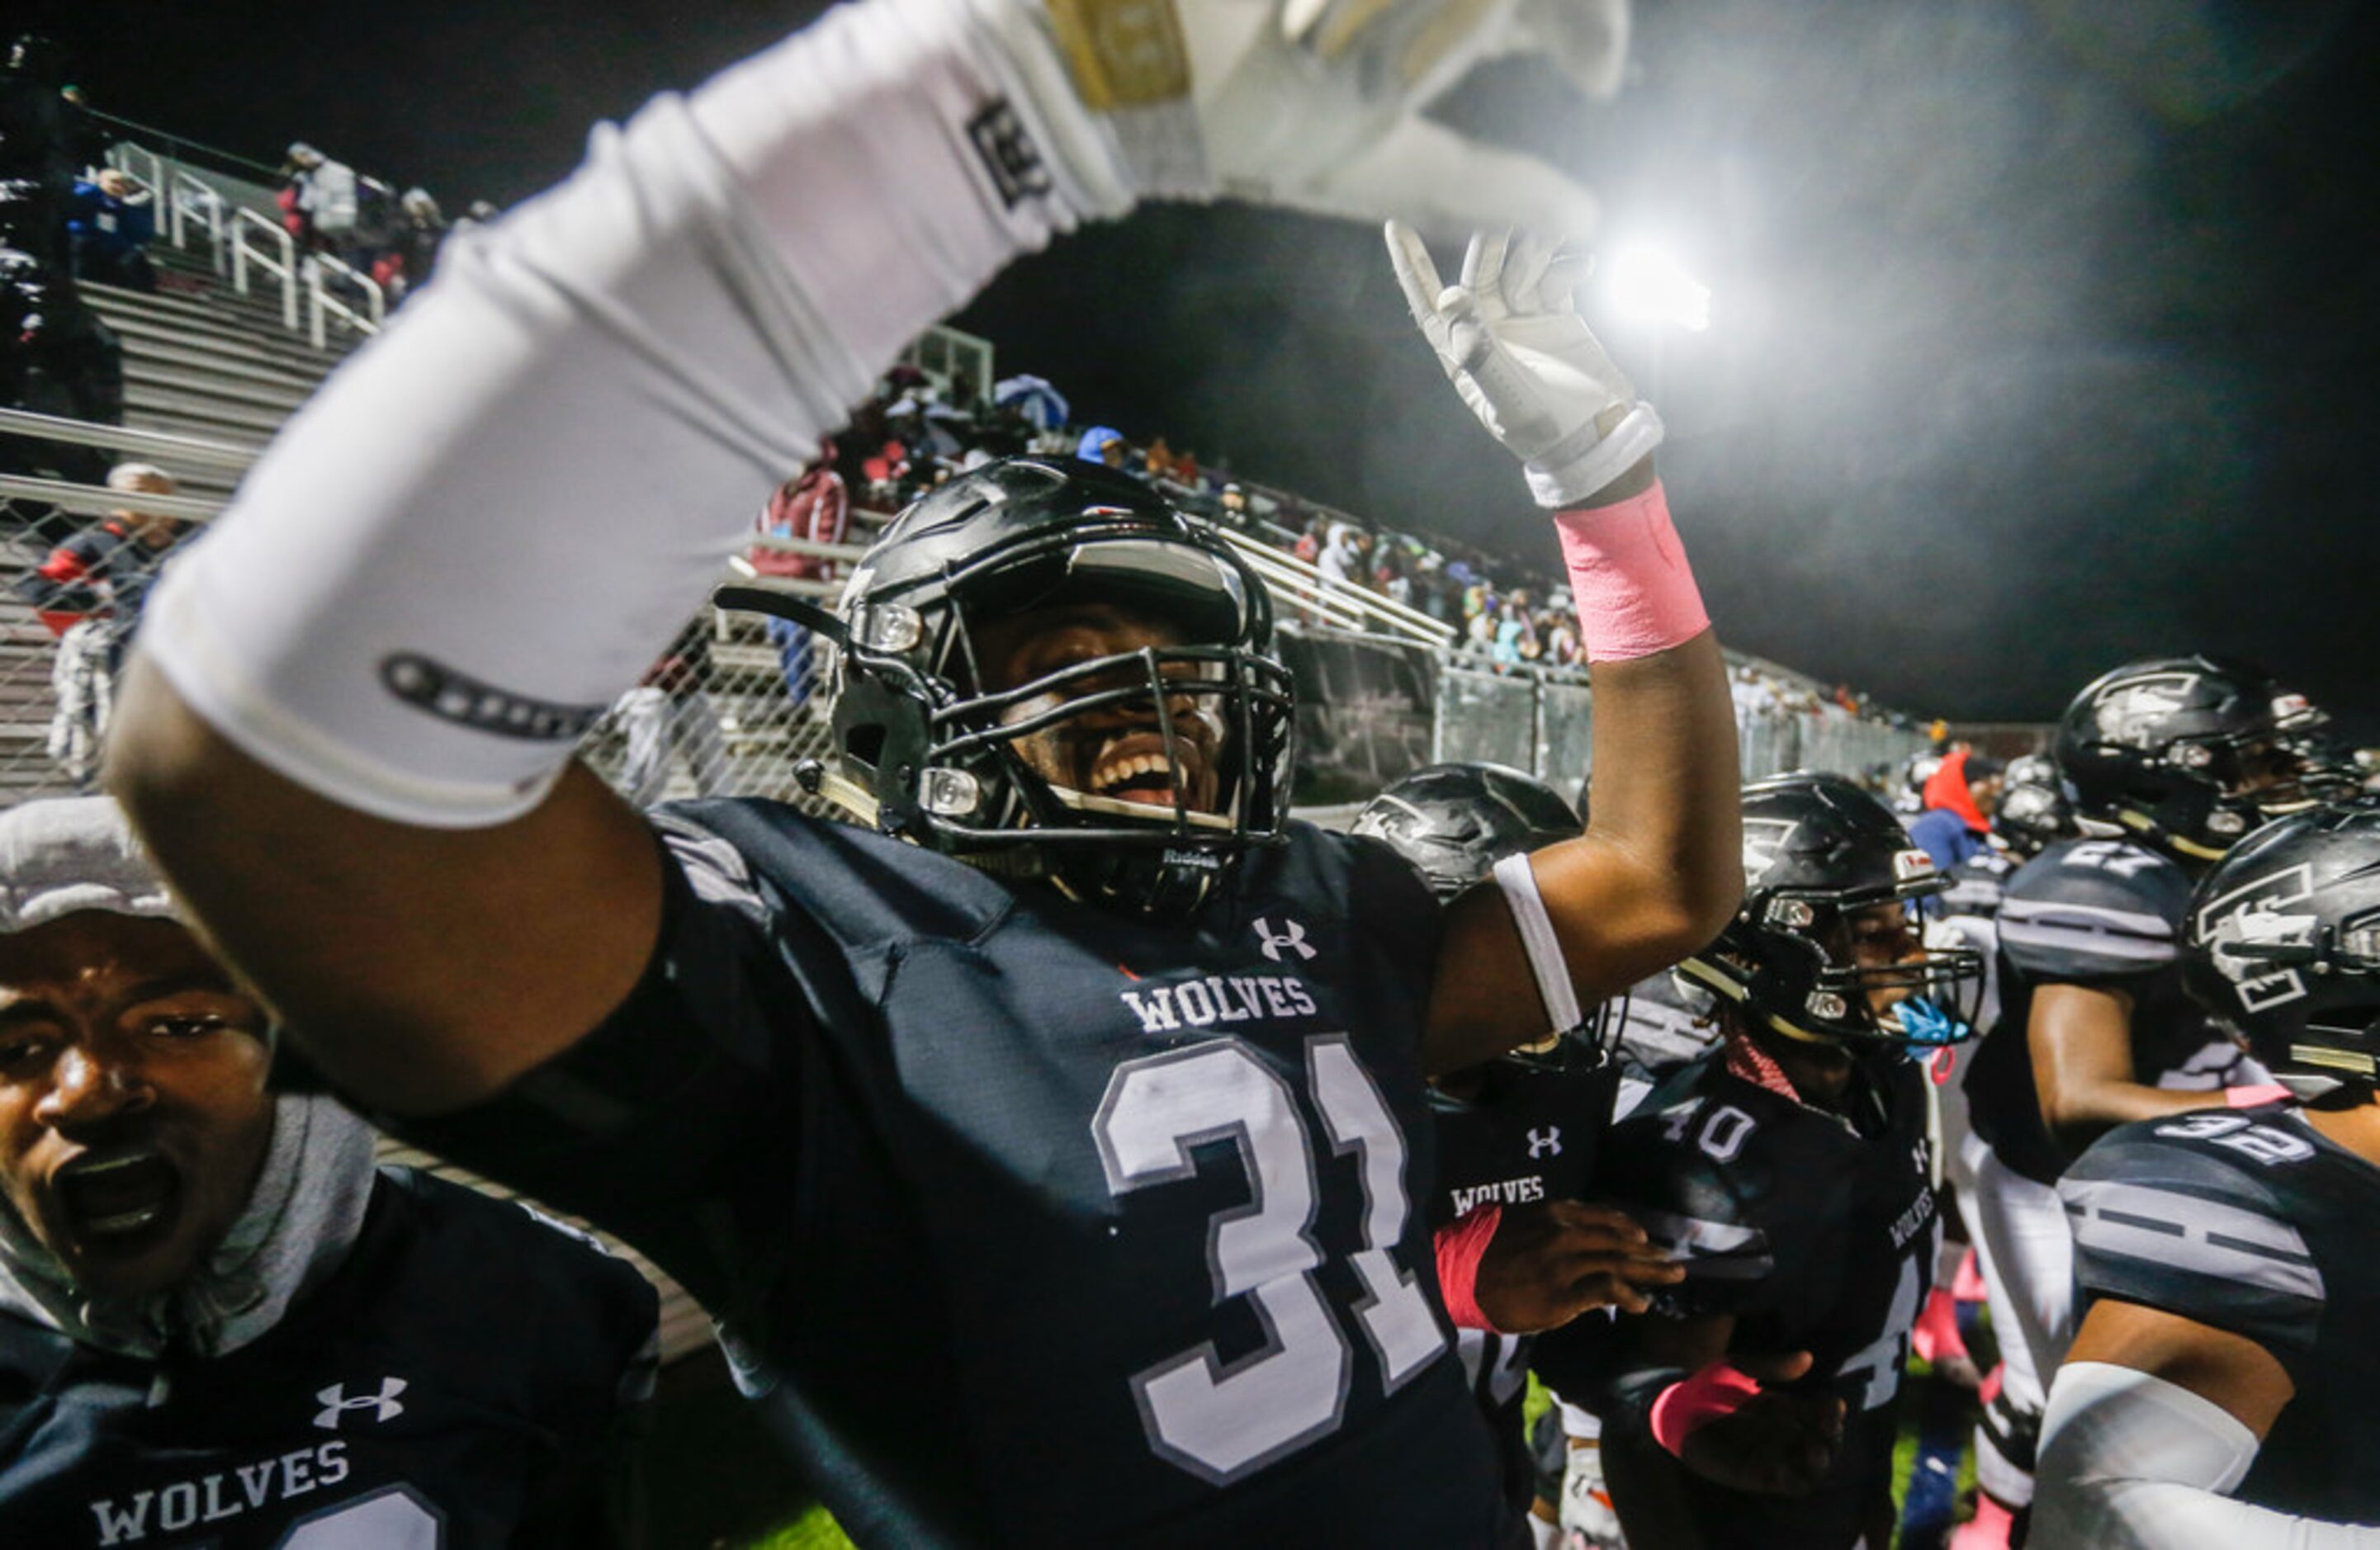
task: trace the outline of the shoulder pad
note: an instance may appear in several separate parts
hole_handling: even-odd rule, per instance
[[[2191,890],[2190,880],[2174,861],[2120,839],[2060,842],[2024,866],[2010,881],[1998,918],[2001,942],[2011,963],[2033,978],[2050,981],[2110,979],[2153,973],[2177,961],[2180,928]]]
[[[858,947],[919,937],[974,940],[1014,904],[1002,882],[953,858],[851,825],[819,820],[783,804],[754,798],[726,798],[670,804],[650,816],[699,900],[734,908],[763,922],[779,908],[795,907],[845,944]]]
[[[2315,1156],[2316,1147],[2284,1120],[2228,1110],[2211,1110],[2121,1126],[2093,1145],[2057,1186],[2074,1236],[2076,1278],[2087,1292],[2155,1307],[2254,1339],[2281,1358],[2311,1349],[2325,1298],[2325,1283],[2302,1235],[2288,1217],[2289,1169]]]

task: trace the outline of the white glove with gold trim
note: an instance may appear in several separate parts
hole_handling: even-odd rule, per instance
[[[1523,51],[1548,58],[1587,96],[1609,97],[1618,87],[1629,33],[1629,0],[977,0],[1013,40],[1022,20],[1057,45],[1079,99],[1112,139],[1135,193],[1153,197],[1230,196],[1325,213],[1376,218],[1391,213],[1440,232],[1520,220],[1537,229],[1584,236],[1597,210],[1592,193],[1542,160],[1471,139],[1422,115],[1484,59]]]

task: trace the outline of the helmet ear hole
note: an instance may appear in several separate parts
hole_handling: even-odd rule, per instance
[[[880,768],[883,751],[887,739],[886,729],[880,725],[856,725],[848,729],[844,743],[844,756],[845,759],[872,770]]]

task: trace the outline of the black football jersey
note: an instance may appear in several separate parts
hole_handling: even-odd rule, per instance
[[[1550,1200],[1587,1198],[1600,1136],[1609,1123],[1620,1069],[1609,1062],[1590,1067],[1545,1065],[1520,1060],[1488,1061],[1429,1094],[1439,1181],[1432,1197],[1431,1223],[1440,1225],[1486,1205],[1520,1206]],[[1535,1496],[1536,1466],[1521,1420],[1533,1338],[1461,1328],[1456,1332],[1461,1361],[1501,1451],[1506,1498],[1523,1511]]]
[[[2373,1224],[2380,1218],[2380,1169],[2324,1137],[2286,1103],[2252,1109],[2208,1111],[2124,1125],[2097,1141],[2068,1172],[2058,1187],[2075,1237],[2075,1277],[2086,1299],[2114,1298],[2171,1313],[2254,1340],[2281,1363],[2296,1388],[2234,1496],[2278,1511],[2330,1522],[2380,1523],[2380,1417],[2373,1399],[2380,1391],[2380,1268],[2373,1257]]]
[[[1255,852],[1187,921],[1149,921],[998,878],[939,854],[759,800],[695,803],[657,814],[671,860],[663,936],[644,982],[601,1027],[488,1107],[417,1131],[434,1148],[620,1233],[676,1276],[718,1319],[740,1379],[855,1540],[884,1545],[1393,1542],[1481,1545],[1504,1532],[1495,1455],[1439,1310],[1426,1198],[1432,1160],[1419,1040],[1440,933],[1439,906],[1402,861],[1378,844],[1294,824],[1284,845]],[[919,1447],[917,1404],[938,1416],[930,1447]]]
[[[0,1314],[0,1542],[11,1546],[328,1550],[378,1544],[443,1549],[624,1543],[605,1513],[606,1472],[618,1467],[631,1416],[650,1393],[657,1314],[656,1294],[627,1263],[519,1207],[405,1169],[386,1169],[376,1182],[365,1224],[346,1262],[265,1335],[218,1359],[154,1361],[110,1354],[13,1315]]]
[[[1927,1164],[1927,1108],[1920,1067],[1903,1059],[1863,1059],[1842,1114],[1807,1106],[1728,1072],[1722,1052],[1679,1069],[1611,1132],[1597,1174],[1600,1196],[1635,1215],[1653,1239],[1684,1256],[1688,1278],[1657,1298],[1654,1316],[1735,1315],[1732,1350],[1763,1355],[1808,1350],[1815,1359],[1810,1382],[1828,1384],[1846,1404],[1845,1435],[1832,1472],[1811,1496],[1788,1499],[1734,1492],[1694,1476],[1682,1498],[1709,1544],[1852,1545],[1888,1488],[1895,1409],[1914,1319],[1929,1289],[1941,1231]],[[1684,1471],[1663,1453],[1651,1466]]]
[[[2070,984],[2122,988],[2134,998],[2130,1036],[2136,1081],[2182,1091],[2206,1091],[2266,1079],[2233,1041],[2186,996],[2180,982],[2179,948],[2192,881],[2175,862],[2127,840],[2061,841],[2026,864],[2010,881],[1998,914],[2000,1015],[1974,1057],[1965,1088],[1974,1128],[2007,1166],[2043,1183],[2053,1185],[2070,1160],[2042,1123],[2028,1041],[2032,998],[2043,984]]]

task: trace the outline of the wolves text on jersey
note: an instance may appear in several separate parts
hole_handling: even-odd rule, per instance
[[[1149,985],[1119,992],[1120,998],[1137,1016],[1145,1033],[1155,1034],[1271,1019],[1315,1017],[1318,1008],[1305,987],[1295,975],[1209,975],[1169,985]]]
[[[170,1483],[161,1489],[135,1491],[122,1500],[103,1498],[90,1503],[103,1548],[135,1544],[147,1539],[152,1531],[176,1534],[200,1524],[218,1522],[256,1508],[342,1483],[351,1472],[344,1440],[330,1440],[239,1466]]]
[[[1547,1193],[1543,1174],[1536,1174],[1519,1178],[1453,1189],[1451,1193],[1454,1215],[1460,1217],[1476,1208],[1490,1205],[1513,1205],[1543,1200]]]

